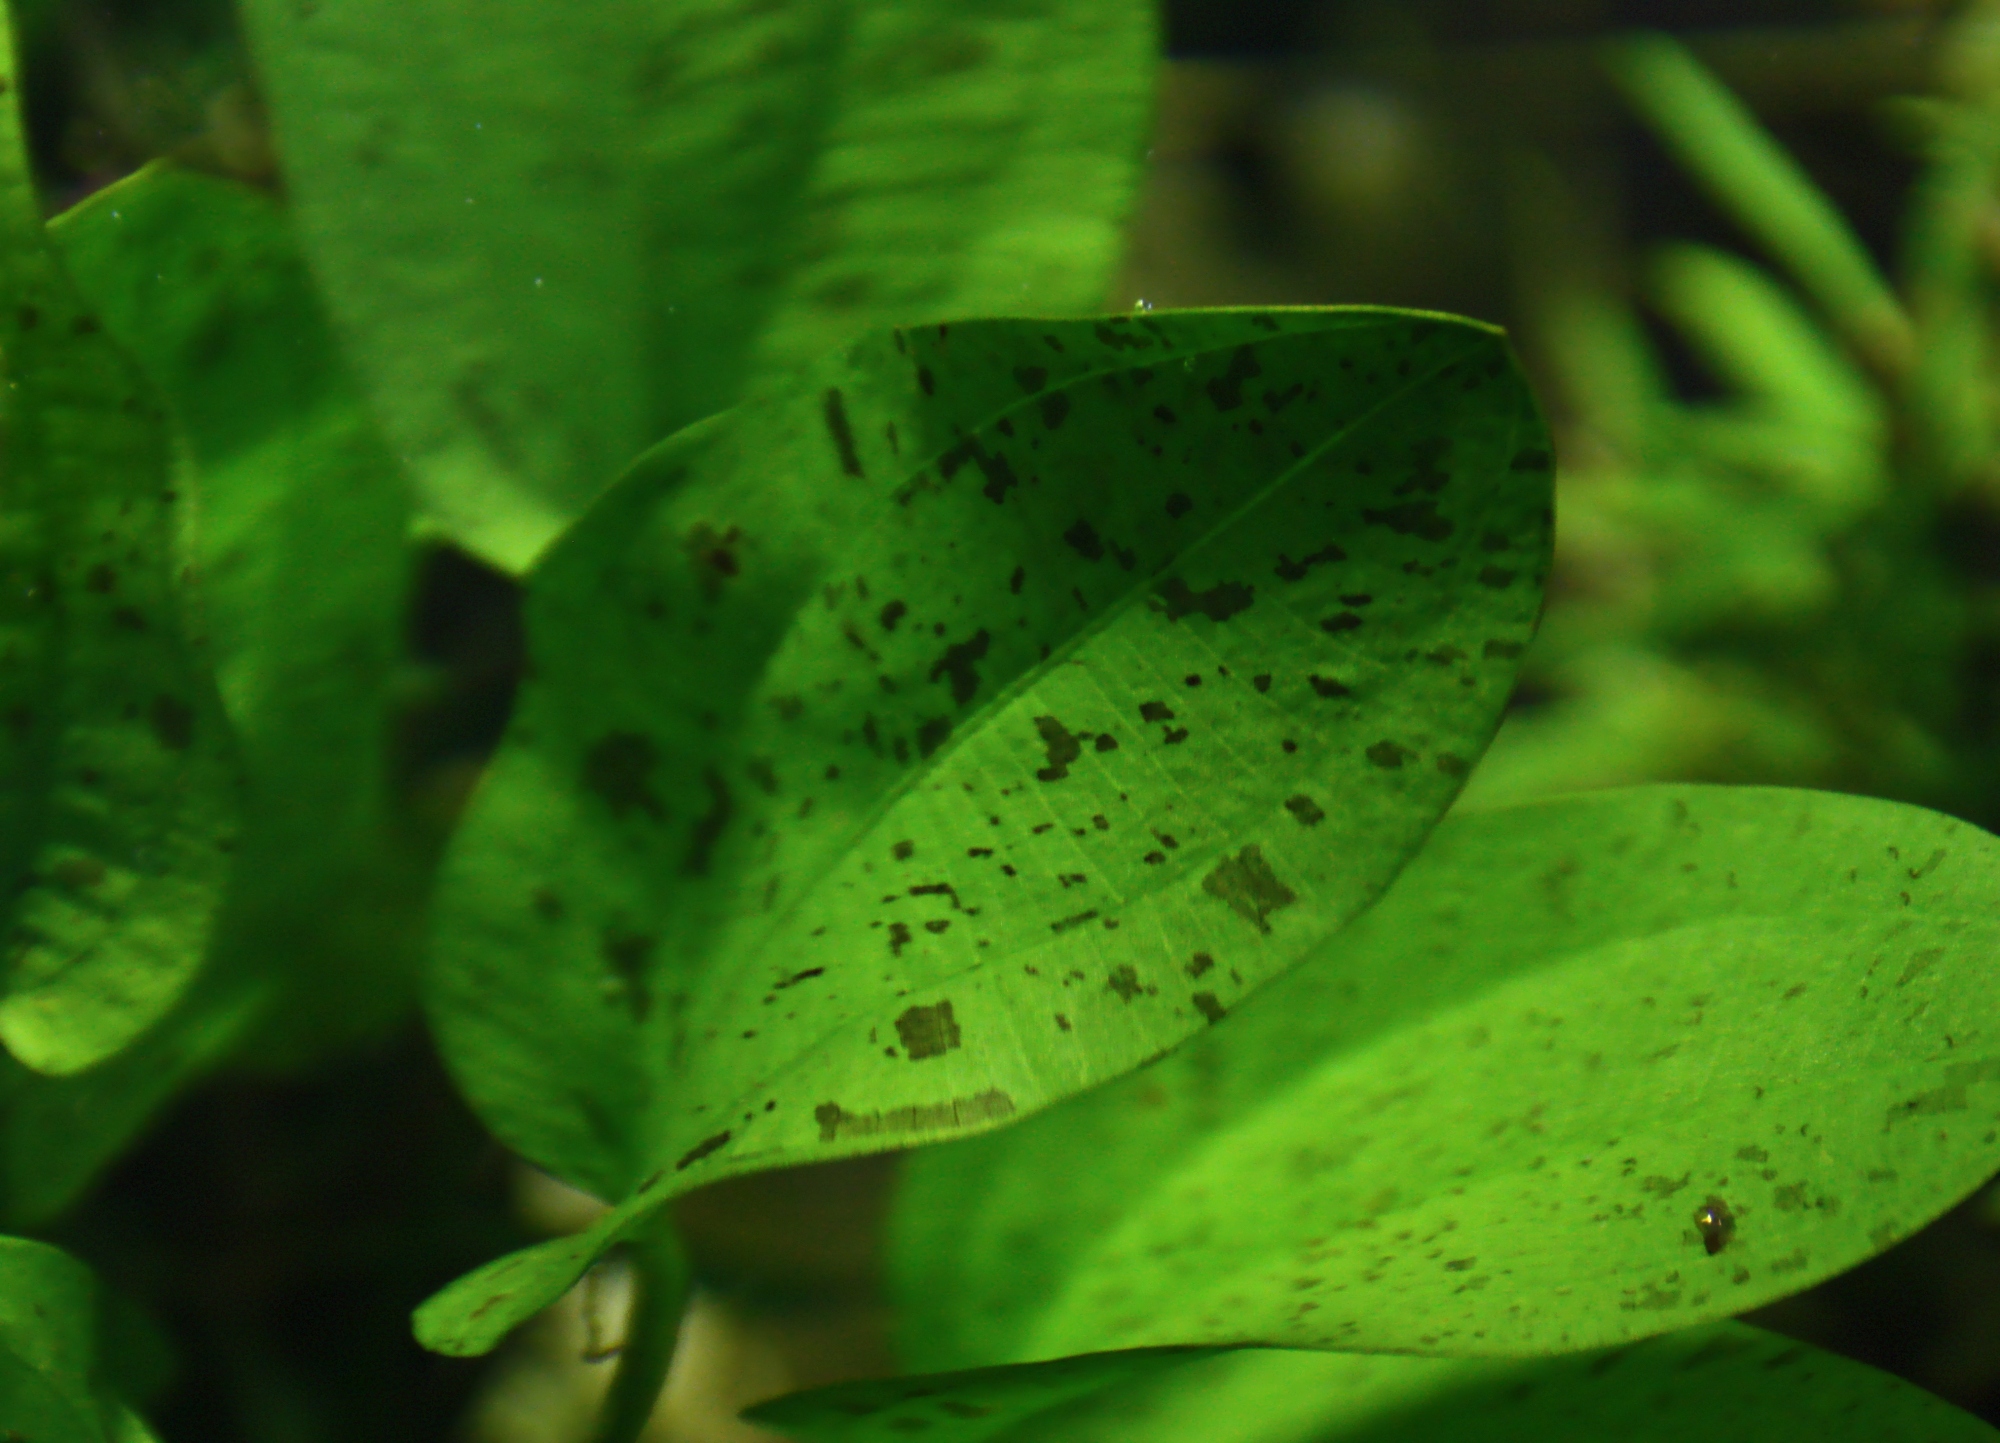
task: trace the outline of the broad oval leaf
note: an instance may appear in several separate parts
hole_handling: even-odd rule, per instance
[[[748,1416],[804,1443],[886,1443],[918,1433],[939,1443],[1424,1443],[1445,1438],[1464,1443],[1765,1443],[1767,1439],[1810,1436],[1831,1443],[1979,1443],[1999,1436],[1986,1423],[1892,1376],[1739,1323],[1688,1330],[1621,1350],[1530,1361],[1439,1359],[1247,1349],[1217,1355],[1196,1350],[1093,1355],[1047,1363],[845,1385],[778,1400],[751,1410]]]
[[[0,575],[7,577],[0,621],[0,758],[0,883],[8,900],[0,1040],[26,1066],[54,1074],[74,1073],[112,1055],[171,1008],[200,965],[219,898],[238,809],[233,745],[208,677],[183,644],[175,549],[175,491],[167,424],[148,386],[50,255],[20,137],[15,86],[0,107],[0,353],[5,355],[7,444],[0,462]]]
[[[519,571],[648,443],[735,401],[754,359],[799,359],[879,325],[1012,310],[1075,312],[1100,304],[1148,120],[1154,21],[1144,0],[910,0],[888,7],[833,0],[703,0],[666,6],[599,0],[553,8],[534,0],[463,6],[412,0],[302,7],[289,0],[252,0],[245,9],[307,248],[384,429],[412,466],[433,519],[459,543]]]
[[[397,711],[407,686],[404,636],[411,569],[409,489],[344,372],[283,213],[272,197],[240,184],[159,164],[97,194],[50,227],[70,274],[167,400],[191,458],[189,555],[202,580],[204,630],[224,701],[241,741],[252,794],[218,947],[264,969],[279,957],[294,996],[285,1021],[290,1032],[336,1037],[363,1031],[412,1004],[420,909],[429,877],[426,850],[391,808]]]
[[[553,1172],[639,1208],[728,1173],[893,1148],[991,1127],[1127,1070],[1206,1026],[1372,900],[1447,805],[1491,734],[1536,613],[1549,539],[1548,441],[1498,333],[1464,321],[1369,309],[1163,314],[1093,323],[997,321],[892,333],[827,362],[785,392],[669,442],[552,552],[530,587],[530,681],[510,736],[453,849],[438,909],[431,1011],[460,1085],[505,1141]]]
[[[1743,1311],[1827,1277],[1917,1230],[2000,1167],[2000,1056],[1993,1033],[2000,843],[1976,829],[1911,807],[1824,793],[1656,786],[1451,818],[1372,912],[1221,1028],[1159,1065],[1006,1134],[913,1157],[891,1232],[913,1362],[934,1367],[1052,1356],[1113,1347],[1226,1342],[1458,1354],[1553,1352],[1634,1339]]]

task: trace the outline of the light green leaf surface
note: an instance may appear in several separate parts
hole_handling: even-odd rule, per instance
[[[1748,109],[1679,43],[1659,34],[1628,38],[1607,52],[1608,67],[1631,103],[1687,170],[1798,281],[1868,361],[1892,372],[1909,364],[1915,357],[1910,319],[1857,237],[1795,160],[1761,127]]]
[[[1160,1064],[1003,1134],[911,1157],[890,1233],[911,1363],[925,1369],[1022,1360],[1117,1347],[1227,1342],[1468,1355],[1563,1351],[1630,1340],[1744,1311],[1838,1272],[1920,1228],[2000,1167],[2000,1039],[1994,1035],[2000,844],[1977,829],[1911,807],[1826,793],[1656,786],[1452,818],[1373,911],[1217,1030]]]
[[[4,815],[8,916],[0,1039],[23,1064],[50,1073],[73,1073],[114,1053],[167,1011],[198,969],[219,895],[236,811],[232,747],[208,679],[181,643],[173,516],[176,501],[165,420],[145,383],[59,269],[47,248],[11,97],[0,110],[0,347],[5,357],[7,443],[0,464],[0,572],[9,577],[0,656],[0,711],[7,740]],[[0,56],[0,80],[13,68]]]
[[[105,1300],[88,1268],[53,1247],[19,1238],[0,1238],[0,1435],[32,1443],[114,1443],[147,1436],[143,1426],[120,1404],[110,1384],[113,1360],[104,1355]]]
[[[872,7],[845,0],[709,0],[665,6],[598,0],[555,8],[530,0],[465,7],[405,0],[301,6],[290,0],[250,0],[246,12],[306,246],[372,402],[444,532],[495,562],[519,571],[648,443],[734,401],[755,358],[788,361],[881,324],[1005,310],[1067,311],[1096,305],[1112,258],[1112,229],[1134,181],[1150,86],[1151,9],[1136,0],[937,0]]]
[[[1168,1353],[1106,1354],[1022,1367],[851,1384],[795,1396],[751,1409],[751,1418],[803,1443],[872,1443],[921,1434],[940,1443],[1434,1443],[1546,1443],[1766,1443],[1770,1439],[1811,1437],[1829,1443],[1977,1443],[2000,1436],[1979,1420],[1887,1374],[1743,1325],[1724,1324],[1687,1331],[1620,1350],[1533,1361],[1466,1360],[1254,1350],[1211,1356]]]
[[[237,183],[159,165],[95,195],[51,228],[72,276],[167,399],[190,455],[190,554],[203,579],[204,627],[225,703],[241,737],[254,795],[220,946],[266,968],[279,958],[294,990],[291,1029],[339,1036],[396,1013],[413,995],[414,947],[428,874],[424,853],[391,813],[391,755],[411,568],[408,489],[342,369],[282,211],[271,197]]]
[[[1548,442],[1501,338],[1471,322],[1367,309],[1163,314],[1098,322],[987,322],[878,336],[786,392],[675,439],[639,467],[548,557],[530,587],[531,668],[512,732],[457,839],[440,899],[430,1006],[444,1050],[468,1097],[506,1142],[545,1167],[607,1198],[640,1189],[594,1238],[505,1264],[506,1287],[538,1298],[645,1207],[729,1173],[895,1148],[995,1126],[1131,1068],[1205,1027],[1371,901],[1447,805],[1492,732],[1536,613],[1549,540]],[[474,1284],[426,1327],[435,1339],[485,1299]]]

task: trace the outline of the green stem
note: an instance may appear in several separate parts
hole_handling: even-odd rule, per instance
[[[684,1300],[684,1271],[677,1244],[664,1224],[634,1239],[629,1244],[633,1296],[623,1348],[591,1443],[633,1443],[641,1436],[662,1391],[672,1359]]]

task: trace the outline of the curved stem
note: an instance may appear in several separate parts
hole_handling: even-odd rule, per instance
[[[629,1243],[633,1296],[625,1341],[591,1443],[633,1443],[641,1436],[662,1391],[673,1355],[685,1293],[685,1276],[679,1249],[666,1223],[659,1223]]]

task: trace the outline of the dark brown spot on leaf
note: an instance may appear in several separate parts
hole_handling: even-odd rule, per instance
[[[1447,539],[1456,529],[1452,522],[1438,514],[1435,501],[1407,502],[1381,509],[1363,508],[1363,517],[1366,524],[1386,527],[1398,534],[1416,536],[1425,541],[1437,542]]]
[[[1279,578],[1286,581],[1297,581],[1302,579],[1314,568],[1323,564],[1346,561],[1346,553],[1337,545],[1329,544],[1295,562],[1285,553],[1280,553],[1275,571]]]
[[[910,1060],[918,1061],[942,1055],[961,1046],[961,1034],[949,1000],[929,1006],[913,1006],[897,1017],[894,1024],[899,1038]]]
[[[1063,540],[1086,559],[1095,562],[1104,556],[1104,545],[1096,530],[1087,520],[1080,519],[1063,534]]]
[[[1143,990],[1134,966],[1122,965],[1113,970],[1109,975],[1107,982],[1107,990],[1113,992],[1124,1002],[1128,1004]]]
[[[1201,592],[1194,592],[1182,577],[1172,577],[1161,586],[1158,593],[1165,603],[1165,613],[1169,622],[1177,622],[1187,615],[1197,613],[1217,622],[1223,622],[1251,606],[1254,600],[1254,586],[1237,582],[1221,582]]]
[[[1284,803],[1285,807],[1302,826],[1313,827],[1325,818],[1325,813],[1312,799],[1302,793],[1290,798]]]
[[[1296,902],[1297,895],[1278,878],[1262,855],[1260,844],[1248,844],[1233,858],[1224,857],[1203,880],[1203,891],[1222,901],[1262,932],[1271,931],[1267,919],[1271,914]]]
[[[975,665],[987,655],[990,645],[990,634],[982,628],[966,641],[949,646],[943,655],[931,668],[929,679],[933,684],[948,677],[955,704],[962,707],[972,699],[981,684]]]
[[[683,1170],[704,1159],[727,1145],[733,1135],[730,1131],[726,1130],[704,1140],[691,1149],[678,1160],[675,1166],[677,1171]]]
[[[1067,778],[1069,765],[1082,757],[1081,742],[1054,716],[1040,716],[1033,720],[1046,751],[1047,765],[1037,770],[1036,777],[1043,782],[1054,782]]]
[[[838,388],[828,388],[823,397],[823,411],[826,425],[840,461],[843,472],[852,477],[861,478],[864,473],[855,445],[855,439],[845,411],[842,393]]]
[[[1205,389],[1218,412],[1226,412],[1239,408],[1243,403],[1243,383],[1262,375],[1254,348],[1246,345],[1237,349],[1224,376],[1209,381]]]
[[[1192,995],[1190,1001],[1211,1025],[1220,1022],[1226,1014],[1226,1009],[1213,992],[1200,992]]]

